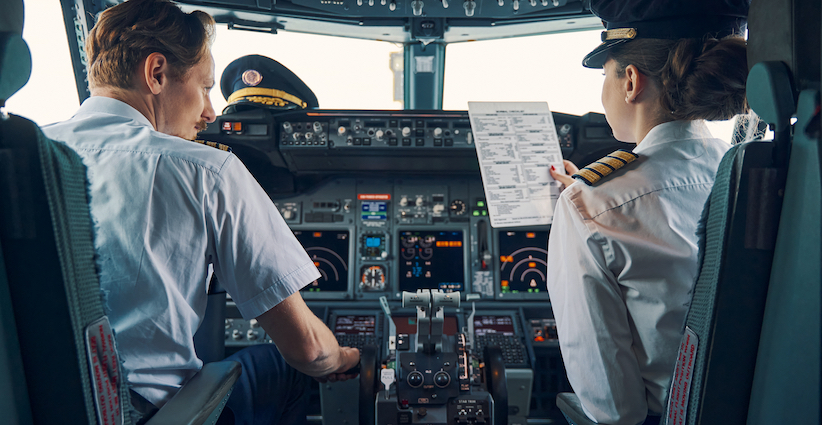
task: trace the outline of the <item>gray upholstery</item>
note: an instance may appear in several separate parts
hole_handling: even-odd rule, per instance
[[[0,409],[3,424],[97,424],[99,413],[94,401],[92,376],[85,332],[90,323],[104,316],[102,298],[96,269],[91,216],[88,203],[86,169],[79,156],[64,144],[47,139],[33,122],[19,116],[0,114],[0,265],[0,395]],[[152,424],[201,424],[218,416],[241,370],[237,362],[218,362],[207,366],[148,422]],[[0,22],[0,105],[27,82],[31,70],[30,51],[20,36],[23,18],[21,0],[0,0],[3,12]],[[125,425],[131,425],[129,392],[125,380],[119,379],[116,386]]]

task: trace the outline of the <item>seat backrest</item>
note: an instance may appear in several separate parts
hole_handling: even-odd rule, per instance
[[[774,163],[776,145],[770,141],[755,141],[736,145],[726,154],[720,165],[708,204],[704,213],[700,237],[701,267],[686,321],[686,331],[680,351],[666,415],[669,424],[680,423],[684,416],[689,424],[712,423],[745,424],[768,285],[781,203],[781,189],[784,185],[784,168]]]
[[[128,406],[129,396],[121,374],[119,361],[110,355],[114,351],[86,349],[96,342],[102,342],[89,325],[103,317],[102,296],[96,271],[91,218],[88,205],[86,170],[79,156],[65,145],[48,140],[34,123],[26,119],[3,112],[0,116],[0,213],[0,236],[1,262],[0,288],[3,298],[1,317],[4,336],[0,380],[10,386],[9,392],[3,392],[3,412],[13,412],[11,423],[53,424],[66,422],[96,424],[100,409],[95,409],[94,387],[105,382],[113,384],[112,392],[102,398],[113,403],[105,407],[114,416],[124,415],[121,406]],[[0,106],[27,81],[31,68],[30,52],[22,38],[23,5],[21,0],[2,0],[4,15],[0,22]],[[105,351],[111,362],[107,365],[93,362]],[[124,423],[131,423],[127,414]]]
[[[666,415],[668,422],[697,424],[818,423],[819,393],[818,382],[819,350],[813,362],[803,364],[805,373],[814,377],[816,385],[798,385],[790,397],[779,396],[779,402],[774,403],[757,393],[779,394],[794,386],[791,381],[775,378],[775,369],[770,369],[770,385],[763,385],[763,364],[790,362],[792,327],[807,327],[808,323],[792,323],[788,317],[797,317],[796,312],[784,313],[790,287],[807,286],[808,279],[779,277],[781,270],[806,270],[810,261],[819,270],[819,156],[800,141],[812,113],[798,113],[800,120],[792,127],[791,118],[797,109],[796,88],[808,85],[808,76],[819,72],[819,4],[803,0],[760,1],[752,2],[749,17],[749,72],[747,93],[750,105],[775,132],[774,142],[751,142],[736,146],[723,158],[707,211],[707,228],[702,238],[702,263],[689,312]],[[805,413],[800,414],[790,399],[804,398]],[[811,326],[811,343],[819,344],[819,328]],[[770,311],[783,311],[781,323],[776,326]],[[809,299],[819,299],[819,276],[816,276],[816,294],[805,292]],[[813,16],[815,30],[808,27],[809,19],[801,14]],[[810,410],[816,411],[815,421],[806,414]],[[807,241],[802,248],[798,248],[800,239]],[[805,261],[787,261],[805,256]]]

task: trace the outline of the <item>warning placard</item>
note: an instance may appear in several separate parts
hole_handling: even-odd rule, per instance
[[[674,377],[672,381],[669,397],[668,408],[668,415],[666,419],[666,425],[685,425],[686,419],[690,389],[693,376],[694,364],[698,348],[698,338],[695,332],[690,328],[686,326],[678,354]]]
[[[87,327],[85,333],[87,354],[95,405],[99,424],[106,425],[122,425],[124,421],[124,414],[119,396],[120,375],[119,370],[119,362],[114,343],[114,338],[108,318],[105,316],[94,322]]]

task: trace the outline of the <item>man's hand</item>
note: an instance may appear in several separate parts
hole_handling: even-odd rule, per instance
[[[341,367],[332,373],[327,375],[316,377],[314,379],[321,383],[343,381],[355,378],[358,374],[358,372],[350,373],[345,373],[359,365],[360,358],[360,354],[358,349],[351,347],[340,347],[343,363]]]
[[[572,163],[573,162],[567,160],[563,160],[564,167],[567,174],[563,174],[552,165],[549,171],[552,177],[557,181],[563,184],[564,188],[570,186],[575,180],[570,176],[579,171],[579,168]]]

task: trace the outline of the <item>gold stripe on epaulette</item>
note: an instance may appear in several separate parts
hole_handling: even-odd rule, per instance
[[[283,100],[297,105],[303,108],[309,106],[306,102],[299,98],[286,92],[280,90],[254,87],[250,87],[238,90],[231,94],[227,101],[228,105],[236,101],[246,98],[252,98],[257,99],[260,97],[274,98]]]
[[[232,152],[232,149],[227,145],[215,142],[210,141],[206,141],[198,139],[196,139],[192,141],[202,144],[228,152]]]
[[[612,157],[617,158],[623,160],[626,164],[634,160],[639,157],[634,153],[629,151],[623,150],[618,150],[611,153],[606,157]]]
[[[596,183],[606,176],[617,170],[638,158],[638,155],[625,150],[618,150],[595,162],[585,167],[572,176],[572,177],[583,181],[590,186]]]

